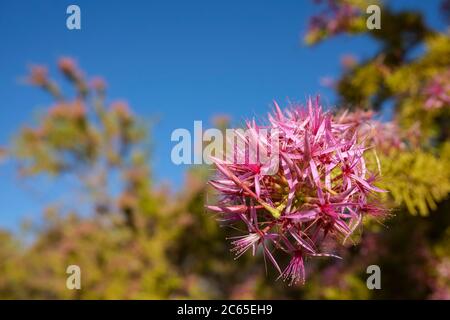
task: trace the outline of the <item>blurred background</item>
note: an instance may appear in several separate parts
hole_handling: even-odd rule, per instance
[[[214,298],[237,299],[450,299],[450,132],[449,128],[450,74],[449,1],[370,1],[358,0],[288,1],[194,1],[97,1],[76,1],[81,10],[81,30],[69,30],[66,25],[68,1],[0,1],[0,96],[3,106],[0,122],[0,206],[0,298],[87,299],[141,299]],[[273,100],[284,106],[320,94],[322,104],[334,111],[373,112],[379,133],[374,141],[384,176],[382,187],[390,191],[383,201],[392,214],[382,225],[368,222],[358,244],[341,249],[342,260],[324,260],[308,263],[306,285],[287,287],[271,269],[266,273],[262,256],[245,255],[234,261],[226,232],[203,207],[213,196],[205,183],[213,172],[209,166],[174,165],[170,159],[172,131],[178,128],[193,130],[194,120],[202,120],[205,125],[222,128],[241,126],[246,119],[262,119],[271,109]],[[382,271],[382,290],[369,290],[366,286],[366,267],[377,263]],[[82,290],[66,289],[66,268],[73,263],[82,269]],[[375,3],[381,7],[381,30],[368,30],[366,7]]]

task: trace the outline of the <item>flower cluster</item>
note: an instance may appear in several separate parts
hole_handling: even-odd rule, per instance
[[[310,19],[308,31],[306,39],[307,42],[313,44],[328,36],[333,36],[354,29],[357,20],[361,14],[361,9],[353,4],[345,2],[333,0],[315,0],[319,4],[324,4],[325,6],[324,10]]]
[[[424,93],[426,97],[425,108],[429,110],[434,109],[439,109],[445,106],[450,106],[450,69],[448,71],[438,75],[433,78],[426,87]]]
[[[265,258],[271,262],[284,280],[289,280],[291,284],[305,282],[304,260],[309,257],[330,256],[335,255],[321,252],[325,240],[344,243],[360,225],[365,215],[380,216],[386,212],[376,200],[376,193],[385,192],[374,185],[376,176],[368,171],[363,155],[367,148],[358,136],[353,123],[338,122],[331,113],[323,112],[318,99],[314,102],[310,98],[306,107],[294,106],[283,112],[275,102],[275,111],[268,116],[269,124],[265,127],[258,126],[254,121],[247,124],[249,135],[241,136],[246,148],[233,148],[234,154],[244,153],[247,157],[243,164],[232,161],[238,157],[214,158],[217,174],[210,182],[220,195],[217,204],[207,206],[209,210],[219,214],[222,221],[237,228],[242,225],[245,229],[244,234],[232,239],[233,251],[238,257],[251,249],[254,254],[261,247]],[[252,140],[256,140],[258,147],[267,151],[268,157],[263,161],[257,156],[255,161],[250,161],[248,156]],[[277,256],[287,254],[292,258],[284,271],[279,266]],[[263,128],[270,129],[270,134],[265,137],[257,133]],[[273,165],[278,161],[278,166]]]
[[[366,143],[376,148],[376,152],[380,152],[387,155],[392,151],[414,149],[418,144],[419,140],[421,137],[421,133],[418,122],[416,123],[406,130],[402,130],[396,120],[388,121],[382,121],[374,119],[376,114],[372,111],[364,111],[358,110],[351,112],[345,112],[338,114],[335,120],[339,123],[351,126],[357,133],[360,139],[364,139]]]

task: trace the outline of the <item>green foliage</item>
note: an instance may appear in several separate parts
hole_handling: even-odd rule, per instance
[[[411,214],[415,214],[419,213],[425,216],[429,214],[430,210],[437,210],[437,203],[445,199],[450,191],[450,161],[445,161],[429,152],[418,150],[415,151],[395,151],[387,155],[380,155],[379,158],[382,169],[382,176],[380,180],[379,186],[384,189],[389,191],[389,195],[385,198],[392,198],[394,202],[394,206],[400,206],[404,205]]]

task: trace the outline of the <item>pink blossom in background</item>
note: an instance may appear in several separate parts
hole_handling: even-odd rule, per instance
[[[430,110],[433,109],[439,109],[445,106],[450,106],[450,70],[444,73],[439,74],[432,79],[426,87],[424,91],[424,94],[426,98],[425,104],[425,108]]]
[[[318,0],[317,3],[324,5],[324,9],[319,14],[312,16],[309,22],[308,35],[326,35],[330,36],[340,34],[338,33],[346,32],[353,19],[358,17],[362,12],[359,8],[348,3],[345,3],[334,0]]]

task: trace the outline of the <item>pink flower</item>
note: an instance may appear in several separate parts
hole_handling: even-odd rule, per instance
[[[290,279],[291,283],[303,283],[305,276],[304,262],[305,256],[334,256],[319,252],[324,239],[331,239],[338,242],[345,241],[361,223],[364,216],[371,215],[378,218],[383,215],[384,210],[375,199],[377,194],[384,191],[374,185],[375,175],[368,170],[363,157],[367,147],[357,133],[361,125],[342,118],[335,119],[330,113],[323,112],[317,98],[315,102],[308,100],[307,107],[293,106],[283,112],[275,102],[275,111],[268,116],[269,135],[258,135],[262,127],[257,126],[255,122],[247,122],[247,135],[241,137],[241,148],[231,147],[231,155],[225,159],[217,158],[213,159],[217,169],[216,177],[209,182],[219,193],[218,204],[207,206],[211,211],[219,214],[223,222],[237,227],[242,226],[248,231],[242,235],[232,238],[233,251],[239,257],[251,248],[254,255],[260,247],[265,258],[272,263],[284,279]],[[276,258],[283,252],[292,256],[291,262],[282,273]],[[266,157],[252,156],[251,152],[261,148],[268,153]],[[239,162],[235,160],[243,157],[244,161]]]
[[[430,110],[433,109],[439,109],[446,105],[449,106],[450,104],[450,70],[444,73],[439,74],[432,79],[427,86],[424,91],[426,98],[425,104],[425,108]]]
[[[285,281],[289,279],[290,281],[289,285],[301,283],[303,285],[305,282],[305,270],[303,258],[303,255],[301,251],[298,251],[294,253],[292,258],[290,262],[280,276]]]
[[[328,0],[324,1],[315,1],[319,4],[323,3],[323,10],[318,14],[313,16],[309,21],[308,36],[312,41],[310,42],[314,43],[326,36],[333,36],[348,31],[351,25],[352,20],[356,19],[361,13],[361,9],[354,5],[348,3],[344,3],[334,0]]]

